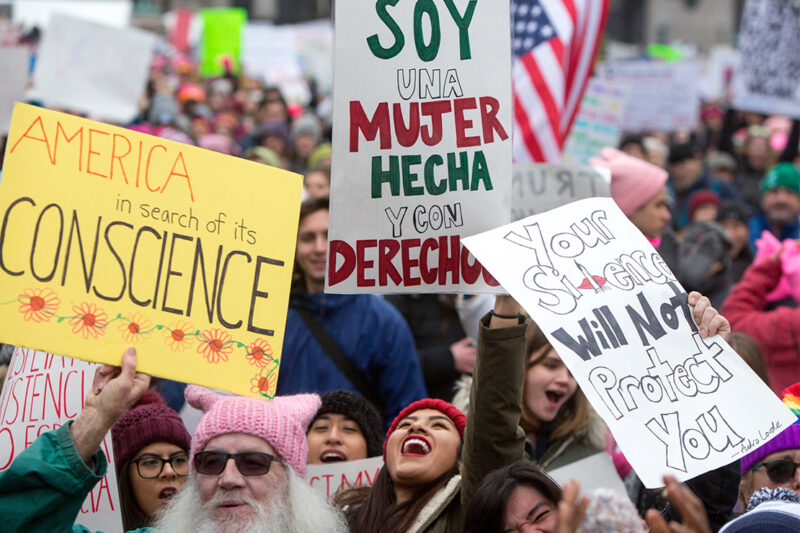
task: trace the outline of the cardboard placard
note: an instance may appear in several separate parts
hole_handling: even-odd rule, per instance
[[[624,498],[628,498],[624,483],[619,477],[610,455],[605,452],[601,452],[548,472],[549,476],[562,486],[567,482],[574,479],[580,483],[581,493],[585,494],[596,489],[604,488],[612,490]]]
[[[383,3],[367,6],[359,0],[336,1],[333,156],[328,265],[326,293],[400,293],[497,291],[495,282],[461,245],[460,237],[508,222],[511,167],[511,71],[509,9],[508,2],[403,2],[388,9]]]
[[[28,75],[30,64],[29,53],[27,47],[0,47],[0,71],[4,72],[0,80],[0,135],[4,136],[8,134],[13,107],[16,102],[23,99],[28,80]]]
[[[564,163],[588,165],[590,157],[597,157],[600,153],[601,149],[608,146],[616,147],[622,133],[626,98],[625,89],[620,85],[598,78],[591,78],[581,102],[578,114],[565,144],[564,151]]]
[[[16,104],[0,191],[0,341],[60,353],[90,361],[118,365],[125,347],[137,346],[139,370],[154,375],[257,397],[273,397],[282,348],[296,238],[302,176],[179,143],[27,105]]]
[[[143,31],[129,28],[123,29],[106,26],[54,13],[40,45],[34,73],[34,88],[28,96],[44,102],[49,108],[64,108],[77,112],[85,113],[94,118],[127,123],[137,115],[140,97],[144,94],[156,36]]]
[[[602,167],[562,164],[515,164],[512,185],[512,220],[516,221],[581,199],[596,197],[610,197],[610,185],[611,179],[610,170]]]
[[[120,29],[129,27],[133,7],[131,0],[13,0],[12,19],[15,24],[20,24],[27,28],[37,26],[43,30],[47,28],[53,15],[64,15]]]
[[[0,471],[7,469],[15,458],[32,444],[42,433],[59,428],[77,417],[83,408],[85,399],[92,385],[96,364],[23,348],[17,348],[11,360],[0,398]],[[105,437],[101,445],[109,466],[106,474],[87,496],[76,519],[76,523],[86,526],[91,530],[122,531],[120,505],[110,431]]]
[[[225,74],[226,68],[225,61],[229,62],[230,70],[235,73],[241,72],[241,53],[243,32],[247,21],[247,11],[243,8],[207,8],[199,11],[199,15],[203,22],[202,36],[200,45],[201,53],[200,73],[206,77],[221,76]]]
[[[792,0],[748,0],[743,13],[738,45],[741,58],[740,66],[734,77],[734,93],[733,106],[738,109],[763,113],[785,115],[800,119],[800,33],[800,4]]]
[[[323,464],[307,465],[306,479],[311,487],[328,501],[340,490],[351,488],[367,486],[372,487],[383,464],[383,458],[379,456],[361,460]]]
[[[699,119],[700,77],[699,63],[690,60],[668,63],[655,61],[636,60],[608,63],[600,66],[599,77],[624,88],[626,92],[623,130],[629,132],[639,132],[689,130],[693,129]]]
[[[648,488],[661,487],[663,473],[685,480],[730,463],[776,436],[797,418],[720,337],[702,338],[698,333],[685,292],[657,252],[610,198],[593,198],[580,201],[465,239],[465,243],[543,330],[593,406],[607,424],[628,461]]]

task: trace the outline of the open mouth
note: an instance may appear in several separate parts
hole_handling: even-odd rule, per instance
[[[557,404],[565,397],[565,393],[557,391],[546,391],[546,396],[549,401],[553,404]]]
[[[340,462],[347,461],[347,457],[343,453],[333,450],[323,452],[320,458],[322,463],[327,463]]]
[[[417,436],[409,436],[403,442],[401,448],[401,454],[405,456],[424,456],[431,452],[431,445],[425,438]]]
[[[161,490],[158,497],[162,500],[169,500],[177,493],[177,489],[173,487],[168,487]]]

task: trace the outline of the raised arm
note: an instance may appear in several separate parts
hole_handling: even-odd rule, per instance
[[[148,388],[150,377],[136,372],[136,352],[130,347],[123,356],[121,368],[107,366],[99,367],[95,374],[92,390],[87,397],[84,409],[73,423],[43,434],[14,460],[10,467],[0,474],[0,512],[4,515],[3,531],[69,531],[86,496],[106,472],[107,464],[99,446],[107,432],[116,421],[139,397]],[[87,531],[77,526],[73,531]]]
[[[464,505],[468,503],[480,483],[488,473],[522,458],[524,453],[524,433],[519,426],[521,409],[524,368],[526,321],[518,316],[521,312],[521,308],[514,299],[508,296],[498,296],[493,311],[481,319],[478,342],[478,354],[473,377],[464,441],[461,498]]]

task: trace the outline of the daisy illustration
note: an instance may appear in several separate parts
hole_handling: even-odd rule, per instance
[[[273,370],[262,369],[260,373],[250,379],[251,391],[272,400],[273,396],[269,393],[272,383],[272,377]]]
[[[36,289],[35,287],[30,289],[26,289],[18,296],[19,306],[19,310],[23,315],[24,320],[39,323],[48,322],[56,312],[61,302],[56,293],[47,288]]]
[[[189,321],[181,320],[169,326],[171,327],[166,330],[166,335],[165,342],[171,351],[181,353],[190,348],[194,341],[194,337],[193,335],[195,331],[194,327]]]
[[[151,322],[139,313],[135,313],[128,318],[128,322],[124,322],[119,325],[118,329],[127,343],[134,344],[141,342],[144,338],[143,332],[148,331],[151,327]]]
[[[85,339],[92,338],[97,338],[104,335],[108,319],[104,310],[93,303],[88,302],[84,302],[77,306],[73,306],[73,312],[75,316],[68,321],[72,326],[72,332],[76,334],[81,334]]]
[[[198,343],[197,352],[203,355],[209,363],[214,364],[228,360],[228,356],[232,351],[234,347],[230,343],[231,339],[231,335],[224,330],[216,328],[214,329],[205,329],[198,337]]]
[[[274,360],[272,356],[273,352],[268,342],[264,339],[257,339],[247,346],[247,350],[246,357],[250,364],[263,368],[269,366]]]

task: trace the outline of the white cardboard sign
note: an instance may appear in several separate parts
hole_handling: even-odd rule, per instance
[[[28,74],[30,63],[29,53],[27,47],[0,47],[0,70],[3,74],[0,78],[0,135],[8,135],[14,103],[23,99],[28,79]]]
[[[465,245],[518,301],[542,329],[597,412],[602,416],[631,465],[648,488],[661,487],[664,473],[685,480],[732,462],[774,437],[797,419],[719,336],[701,339],[687,303],[687,295],[659,255],[610,198],[595,198],[580,201],[465,239]]]
[[[626,92],[623,130],[630,132],[671,131],[693,129],[699,119],[700,89],[700,69],[698,63],[690,60],[670,63],[656,61],[636,60],[601,64],[600,77],[624,87]]]
[[[734,93],[733,106],[739,109],[770,114],[780,114],[800,118],[800,32],[800,4],[792,0],[748,0],[743,13],[739,38],[740,65],[734,77]]]
[[[361,460],[323,464],[307,465],[306,479],[312,488],[329,501],[339,490],[365,486],[372,487],[383,464],[383,458],[379,456]]]
[[[133,119],[138,112],[138,102],[144,92],[156,36],[137,29],[117,29],[61,15],[53,15],[40,47],[34,74],[34,90],[32,94],[51,108],[63,108],[88,114],[91,118],[108,120],[125,123]]]
[[[450,0],[443,2],[401,2],[389,8],[383,2],[366,4],[361,0],[340,0],[335,3],[333,152],[327,293],[475,292],[497,290],[491,278],[460,244],[461,237],[508,222],[512,152],[511,60],[509,3]]]
[[[603,488],[612,490],[624,498],[628,498],[624,483],[619,477],[610,454],[603,451],[546,473],[561,486],[573,479],[579,481],[582,495],[597,489]]]
[[[564,162],[575,164],[588,164],[590,158],[598,155],[602,148],[609,146],[616,147],[622,132],[626,98],[626,92],[624,87],[607,80],[592,77],[582,98],[578,114],[565,144],[564,151]]]
[[[0,471],[5,470],[18,455],[34,442],[39,435],[62,426],[77,417],[83,408],[85,398],[91,388],[97,364],[23,348],[17,348],[10,363],[0,399]],[[110,432],[101,445],[109,464],[107,473],[88,495],[75,522],[87,527],[91,530],[122,531],[117,483]]]
[[[129,26],[132,10],[132,0],[14,0],[12,14],[14,23],[21,24],[28,28],[36,26],[42,29],[46,28],[54,14],[66,15],[118,28],[124,28]]]
[[[610,197],[610,185],[611,179],[610,170],[602,167],[562,164],[515,164],[513,168],[512,187],[512,220],[516,221],[566,204],[580,199],[596,197]]]

